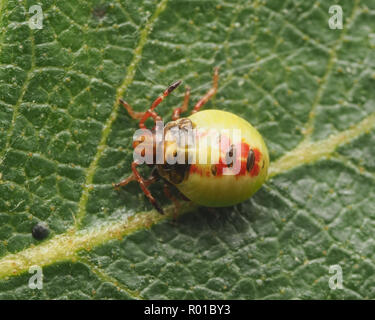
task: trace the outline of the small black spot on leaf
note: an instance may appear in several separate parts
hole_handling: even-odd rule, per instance
[[[46,238],[49,234],[49,230],[47,225],[43,223],[39,223],[35,225],[32,230],[32,236],[37,240],[42,240]]]

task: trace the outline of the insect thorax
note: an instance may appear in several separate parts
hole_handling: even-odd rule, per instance
[[[187,135],[192,131],[193,124],[189,118],[182,118],[175,121],[168,122],[164,128],[164,163],[157,165],[158,173],[164,178],[174,184],[179,184],[188,178],[190,166],[188,159],[188,150],[180,147],[180,138],[187,139]],[[177,153],[180,158],[178,162],[176,158]],[[183,157],[183,161],[181,161],[181,156]]]

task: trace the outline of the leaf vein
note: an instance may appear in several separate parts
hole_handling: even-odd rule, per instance
[[[79,226],[84,218],[86,213],[86,205],[89,197],[90,187],[91,187],[98,163],[103,153],[106,146],[108,137],[110,133],[113,124],[117,117],[119,106],[118,101],[123,95],[128,86],[132,83],[136,70],[137,65],[141,61],[143,48],[147,41],[150,32],[155,21],[161,13],[166,8],[167,0],[164,0],[159,3],[155,12],[143,29],[140,34],[140,39],[138,44],[134,51],[133,59],[128,67],[127,73],[122,83],[118,88],[116,92],[116,96],[113,109],[104,126],[102,131],[102,135],[98,145],[96,154],[87,171],[86,179],[80,200],[78,212],[76,217],[77,221],[77,226]]]

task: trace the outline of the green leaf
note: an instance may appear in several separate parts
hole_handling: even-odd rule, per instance
[[[29,13],[30,1],[2,0],[0,9],[0,298],[33,299],[126,299],[175,298],[264,299],[375,298],[375,244],[373,238],[375,231],[375,56],[374,52],[375,8],[373,0],[341,1],[344,29],[328,29],[329,6],[337,2],[281,1],[176,1],[44,1],[38,2],[43,11],[43,29],[30,29],[28,22],[34,13]],[[146,110],[167,85],[180,78],[192,88],[192,105],[211,87],[213,66],[220,66],[219,92],[205,107],[231,111],[250,121],[262,134],[269,148],[272,163],[269,180],[254,197],[234,207],[211,210],[184,203],[178,220],[173,222],[173,209],[157,184],[150,189],[168,211],[164,217],[154,211],[135,183],[117,192],[111,185],[130,173],[132,135],[137,125],[117,103],[122,96],[138,111]],[[182,86],[164,101],[158,112],[168,120],[172,109],[182,103],[184,91]],[[43,267],[43,289],[29,289],[29,266]],[[333,264],[342,267],[343,289],[330,290],[330,268]],[[43,242],[32,239],[31,230],[39,221],[49,225],[50,235]]]

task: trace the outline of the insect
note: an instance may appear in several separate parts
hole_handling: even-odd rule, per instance
[[[182,106],[173,109],[172,120],[163,127],[163,151],[161,163],[156,163],[156,150],[158,145],[156,141],[155,126],[151,133],[151,138],[148,143],[153,152],[153,161],[149,166],[153,167],[150,177],[146,179],[141,176],[137,169],[139,161],[133,161],[131,165],[132,174],[121,182],[114,184],[115,188],[123,187],[132,181],[137,181],[144,193],[156,210],[163,214],[163,209],[147,188],[158,180],[164,180],[164,192],[175,204],[177,200],[171,193],[171,187],[176,187],[180,193],[183,199],[208,207],[221,207],[230,206],[241,202],[252,196],[262,185],[266,179],[269,163],[269,157],[267,148],[260,133],[248,122],[242,118],[232,113],[219,110],[201,110],[205,103],[216,94],[218,86],[219,70],[214,68],[213,85],[208,91],[195,105],[189,117],[180,117],[181,113],[187,112],[191,89],[187,86]],[[169,86],[152,104],[146,112],[135,112],[127,102],[119,100],[133,119],[138,119],[140,129],[146,129],[146,120],[152,118],[155,122],[163,120],[155,111],[156,107],[174,90],[180,85],[182,81],[177,81]],[[168,138],[174,129],[184,132],[195,130],[193,135],[195,143],[193,147],[180,146],[178,142]],[[192,155],[196,162],[187,161],[183,163],[171,162],[167,160],[175,158],[177,153],[182,154],[188,161]],[[213,130],[216,135],[213,144],[203,144],[203,138],[212,137]],[[226,132],[235,131],[240,133],[240,139],[235,140]],[[136,151],[140,145],[146,139],[134,140],[133,147]],[[145,149],[137,151],[144,155]],[[216,155],[207,158],[205,154]],[[226,144],[226,148],[220,147]]]

